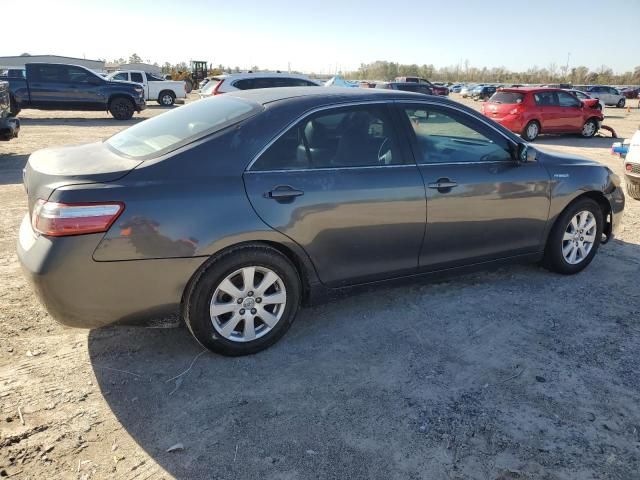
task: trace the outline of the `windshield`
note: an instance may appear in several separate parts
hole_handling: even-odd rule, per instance
[[[226,95],[195,102],[149,119],[135,125],[109,138],[106,143],[109,147],[126,156],[141,159],[156,157],[210,134],[246,119],[258,113],[262,108],[259,104]]]
[[[503,92],[496,92],[489,100],[490,103],[505,104],[518,104],[522,103],[523,99],[523,94],[515,92],[507,92],[501,91]]]

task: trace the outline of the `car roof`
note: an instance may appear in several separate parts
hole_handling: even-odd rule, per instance
[[[230,80],[228,79],[251,78],[288,78],[305,79],[309,79],[308,75],[298,74],[292,74],[280,72],[244,72],[242,73],[237,73],[223,74],[212,76],[211,78],[219,79],[223,79]]]
[[[548,87],[509,87],[500,89],[502,92],[525,93],[551,92],[560,92],[565,91],[565,89]]]
[[[355,101],[396,100],[408,100],[425,99],[425,94],[391,89],[335,87],[278,87],[273,88],[233,91],[225,94],[243,98],[264,105],[275,102],[284,101],[304,100],[318,105],[350,102]],[[429,98],[440,103],[453,104],[457,103],[443,97],[429,96]]]

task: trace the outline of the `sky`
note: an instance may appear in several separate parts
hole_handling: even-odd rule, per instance
[[[153,63],[205,60],[213,64],[248,69],[255,65],[263,69],[294,70],[327,74],[356,69],[362,63],[384,60],[410,64],[432,64],[439,67],[461,64],[466,60],[475,67],[502,67],[522,72],[532,66],[547,67],[552,63],[573,67],[583,65],[595,70],[605,64],[619,74],[640,64],[640,57],[630,54],[637,51],[640,35],[640,0],[617,0],[608,13],[604,0],[493,0],[489,2],[433,0],[314,0],[306,2],[298,0],[216,0],[154,0],[29,0],[28,20],[3,22],[1,43],[0,55],[47,54],[109,60],[128,57],[134,52]],[[0,0],[0,8],[4,3],[13,4],[12,0]]]

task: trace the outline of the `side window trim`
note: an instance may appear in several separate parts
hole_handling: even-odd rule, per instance
[[[414,162],[419,165],[425,166],[429,164],[419,162],[418,160],[422,155],[415,133],[403,109],[415,107],[434,110],[438,111],[455,119],[461,115],[465,115],[470,119],[474,129],[475,129],[495,143],[497,138],[514,148],[517,146],[517,142],[511,139],[507,136],[487,123],[454,106],[445,105],[428,102],[408,102],[395,100],[396,115],[401,123],[401,127],[404,131],[410,147]],[[502,160],[485,160],[487,161],[469,162],[459,162],[439,163],[436,165],[460,165],[476,163],[490,164],[491,163],[504,163],[509,162]],[[449,112],[456,112],[452,114]]]

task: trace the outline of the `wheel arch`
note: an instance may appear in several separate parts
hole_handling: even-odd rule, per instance
[[[249,247],[267,247],[273,249],[287,258],[294,266],[300,279],[302,290],[302,304],[306,304],[309,300],[311,296],[311,289],[316,277],[314,266],[310,264],[310,260],[304,258],[304,252],[296,251],[297,249],[279,242],[271,240],[252,240],[235,243],[227,246],[207,258],[193,274],[187,283],[184,289],[181,297],[180,308],[181,316],[184,311],[185,303],[193,287],[203,273],[222,256],[229,254],[233,251]]]
[[[548,242],[548,238],[563,212],[582,199],[588,198],[596,202],[600,207],[603,214],[604,224],[602,233],[606,235],[607,240],[602,242],[603,245],[611,236],[613,226],[612,223],[612,208],[610,202],[601,191],[593,190],[580,193],[569,201],[554,217],[545,236],[545,247]]]
[[[122,93],[115,93],[109,96],[107,103],[107,110],[109,110],[113,101],[118,98],[122,98],[127,100],[130,101],[134,108],[135,110],[135,102],[132,96]]]
[[[175,100],[176,97],[177,99],[177,96],[175,92],[173,90],[169,89],[162,89],[158,94],[158,99],[160,99],[161,98],[163,94],[167,93],[173,96]]]

